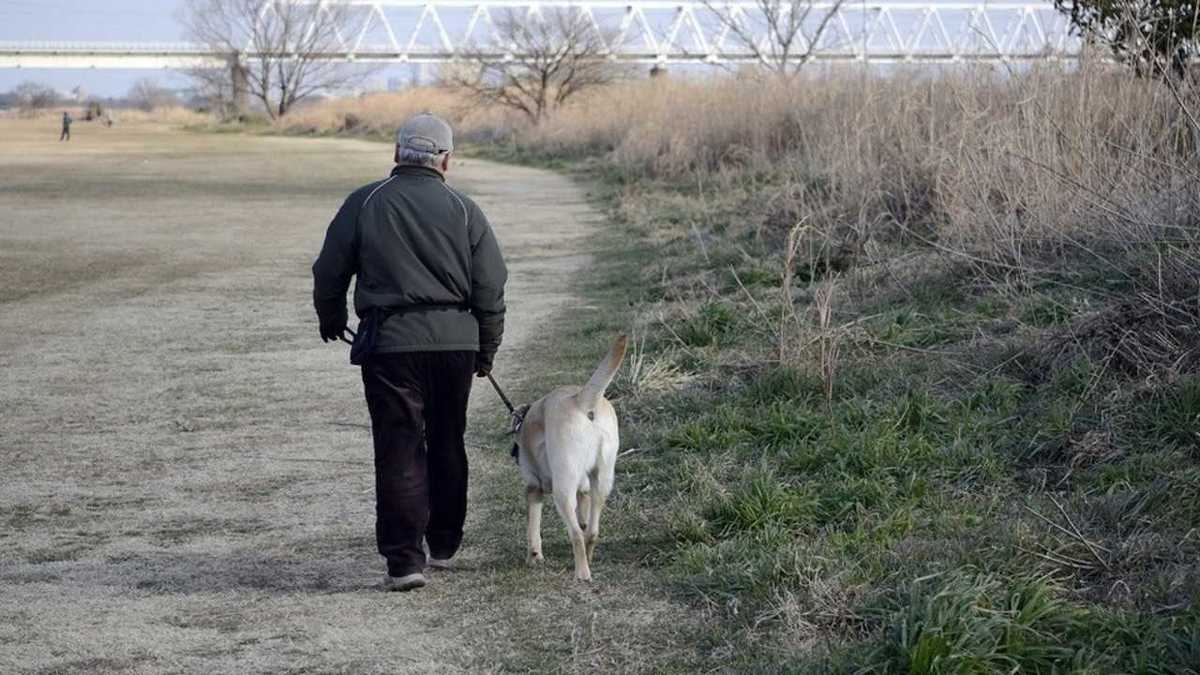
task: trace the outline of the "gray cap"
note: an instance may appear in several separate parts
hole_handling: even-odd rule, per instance
[[[449,124],[440,118],[430,113],[422,113],[411,117],[398,129],[396,142],[399,147],[428,153],[437,154],[453,151],[453,137],[452,130]]]

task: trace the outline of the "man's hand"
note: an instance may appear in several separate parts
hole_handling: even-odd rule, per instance
[[[332,341],[335,342],[342,338],[347,330],[347,321],[345,317],[341,317],[336,319],[322,319],[320,322],[320,334],[323,341],[327,343]]]
[[[492,356],[488,355],[478,354],[476,357],[476,376],[479,378],[485,378],[492,372]]]

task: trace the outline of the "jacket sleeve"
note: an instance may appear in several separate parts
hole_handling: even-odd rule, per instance
[[[359,190],[348,197],[329,225],[321,252],[313,264],[314,289],[313,293],[314,305],[320,321],[325,322],[345,321],[347,317],[346,296],[350,282],[358,267],[358,217],[364,202],[363,190]]]
[[[477,205],[471,203],[469,207],[471,216],[470,222],[471,240],[471,277],[472,283],[470,307],[479,324],[479,349],[478,359],[481,365],[490,366],[502,340],[505,312],[504,289],[507,279],[506,266],[489,222]]]

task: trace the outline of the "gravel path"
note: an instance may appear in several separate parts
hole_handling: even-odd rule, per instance
[[[346,363],[346,348],[321,344],[310,304],[310,267],[331,216],[350,189],[388,173],[390,149],[370,142],[195,134],[151,126],[105,129],[78,123],[72,142],[57,144],[53,121],[0,121],[0,599],[0,672],[430,672],[491,670],[546,636],[520,633],[523,613],[539,614],[547,603],[647,604],[642,598],[593,599],[570,585],[567,557],[549,571],[525,571],[517,480],[504,451],[476,449],[472,490],[512,490],[513,509],[473,509],[460,572],[438,576],[419,594],[387,594],[375,590],[384,568],[374,549],[371,454],[358,372]],[[465,160],[454,167],[452,182],[476,197],[495,225],[511,269],[509,328],[496,372],[519,373],[521,348],[563,303],[571,302],[568,279],[588,263],[580,251],[598,220],[578,186],[550,172]],[[490,390],[477,386],[473,407],[484,412],[499,404]],[[553,584],[555,598],[545,599],[531,579]],[[558,523],[547,521],[547,541],[558,538]]]

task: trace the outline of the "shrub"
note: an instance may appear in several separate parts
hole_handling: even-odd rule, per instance
[[[1153,403],[1147,412],[1150,431],[1153,437],[1164,443],[1190,452],[1200,460],[1200,377],[1190,376],[1155,393]]]
[[[680,338],[686,345],[700,347],[717,345],[721,343],[732,334],[736,319],[733,309],[728,305],[718,302],[708,302],[703,304],[692,314],[680,322],[677,332]]]
[[[30,112],[51,107],[59,103],[61,98],[56,90],[50,86],[30,81],[19,83],[14,89],[12,93],[18,108],[24,112]]]
[[[1002,672],[1047,673],[1063,672],[1087,667],[1090,657],[1084,645],[1072,643],[1072,635],[1081,625],[1081,612],[1059,598],[1060,592],[1048,578],[1005,580],[993,576],[957,573],[913,582],[908,594],[887,617],[884,640],[869,660],[873,667],[883,671],[930,675],[946,673],[995,673]]]

